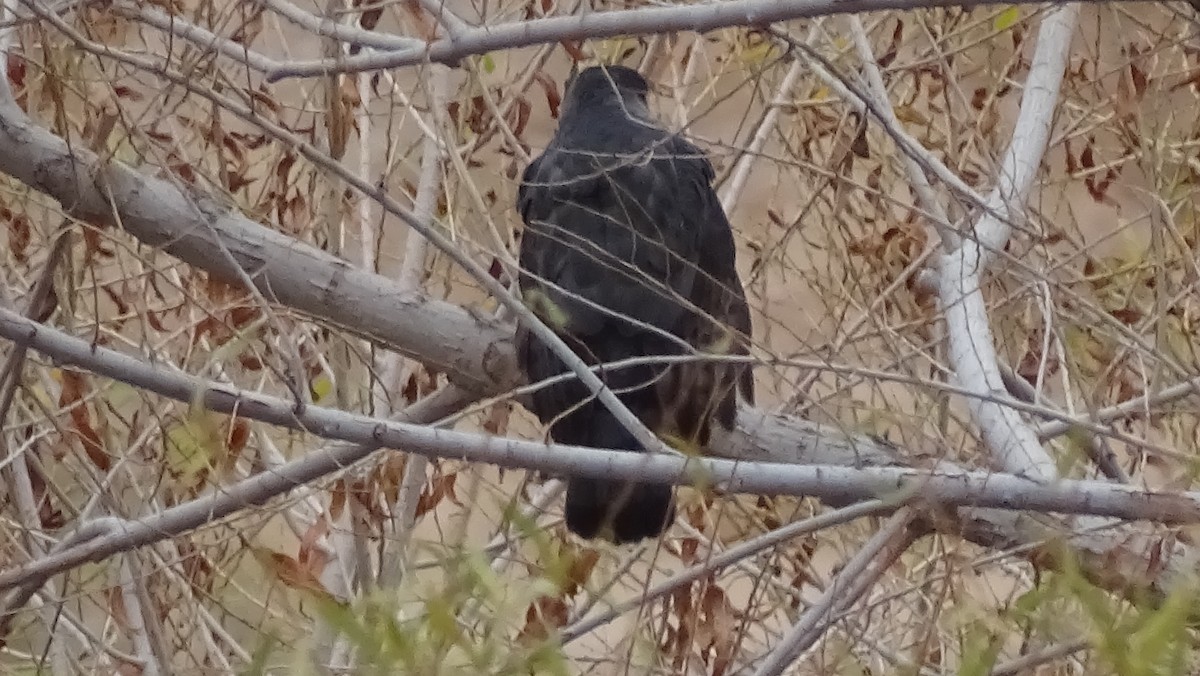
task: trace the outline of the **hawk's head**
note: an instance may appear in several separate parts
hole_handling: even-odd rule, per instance
[[[648,82],[638,72],[628,67],[617,65],[603,65],[590,67],[569,78],[562,113],[564,117],[579,111],[585,111],[592,107],[616,104],[622,105],[638,117],[648,117],[647,97],[649,90]]]

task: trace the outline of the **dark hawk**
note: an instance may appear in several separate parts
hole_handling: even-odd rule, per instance
[[[744,290],[735,267],[735,246],[730,225],[711,185],[715,173],[704,153],[679,135],[666,131],[653,118],[647,106],[648,85],[639,73],[623,66],[589,67],[569,82],[556,134],[545,151],[524,171],[517,204],[526,226],[521,241],[519,283],[523,299],[533,311],[589,365],[608,364],[636,357],[693,355],[697,353],[747,354],[752,324]],[[753,385],[749,365],[698,359],[602,368],[600,378],[651,431],[680,450],[706,449],[712,421],[731,429],[735,422],[737,390],[752,403]],[[564,517],[569,530],[585,538],[604,537],[618,543],[659,536],[671,523],[675,514],[671,485],[573,477],[568,482]],[[534,391],[529,405],[557,443],[631,451],[645,450],[576,377]],[[517,339],[519,364],[532,384],[569,371],[552,350],[522,326]]]

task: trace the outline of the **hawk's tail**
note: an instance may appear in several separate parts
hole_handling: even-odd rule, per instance
[[[566,524],[570,531],[586,539],[605,537],[618,544],[657,537],[670,526],[674,518],[673,487],[669,484],[647,483],[621,480],[573,477],[568,480],[565,509]],[[605,411],[587,425],[587,440],[580,445],[620,450],[641,451],[642,447],[623,426]]]

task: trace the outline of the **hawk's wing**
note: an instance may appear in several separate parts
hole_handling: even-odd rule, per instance
[[[692,295],[705,313],[719,326],[717,338],[705,342],[709,351],[749,356],[749,347],[752,334],[752,320],[743,285],[736,268],[736,246],[728,218],[711,184],[713,173],[710,163],[704,160],[705,181],[698,189],[698,211],[703,215],[698,225],[702,231],[698,266],[702,274]],[[728,368],[719,381],[729,377],[735,379],[742,394],[749,404],[754,404],[753,370],[746,364]],[[722,416],[722,422],[728,426],[732,425],[731,411]],[[721,335],[720,328],[731,330],[728,335]]]
[[[637,356],[676,355],[695,350],[746,354],[750,329],[749,309],[734,265],[735,251],[730,225],[711,186],[714,171],[702,152],[683,139],[662,132],[641,156],[605,157],[553,146],[526,170],[517,203],[527,226],[521,244],[522,291],[529,306],[590,363],[604,363]],[[667,368],[660,365],[619,371],[605,378],[611,388],[635,388],[653,383],[653,392],[645,392],[639,416],[655,431],[707,439],[707,421],[714,416],[730,427],[735,413],[735,382],[753,399],[749,367],[693,361]],[[533,397],[536,414],[545,419],[564,412],[587,396],[580,385],[546,388]],[[561,374],[563,365],[535,340],[523,340],[522,363],[531,381]]]
[[[583,338],[613,331],[625,336],[640,335],[653,327],[684,339],[689,309],[687,300],[694,289],[702,233],[690,225],[696,218],[694,196],[680,190],[696,172],[695,161],[672,159],[673,144],[664,141],[649,154],[601,157],[593,153],[552,147],[527,169],[517,202],[527,226],[522,241],[520,264],[525,275],[522,290],[534,290],[533,308],[556,329]]]

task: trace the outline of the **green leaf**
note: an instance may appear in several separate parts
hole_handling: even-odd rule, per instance
[[[959,676],[985,676],[990,673],[997,660],[1003,642],[992,630],[982,623],[973,623],[966,628],[965,635],[962,639],[962,660],[958,672]]]
[[[495,63],[493,57],[489,54],[484,54],[481,58],[481,65],[485,73],[492,74],[495,69]]]
[[[993,26],[996,31],[1004,31],[1009,29],[1021,18],[1018,6],[1012,6],[999,14],[994,21]]]
[[[165,459],[169,466],[185,480],[189,480],[201,472],[214,466],[223,451],[224,437],[216,416],[202,410],[190,408],[187,418],[183,422],[172,427],[166,432]]]

